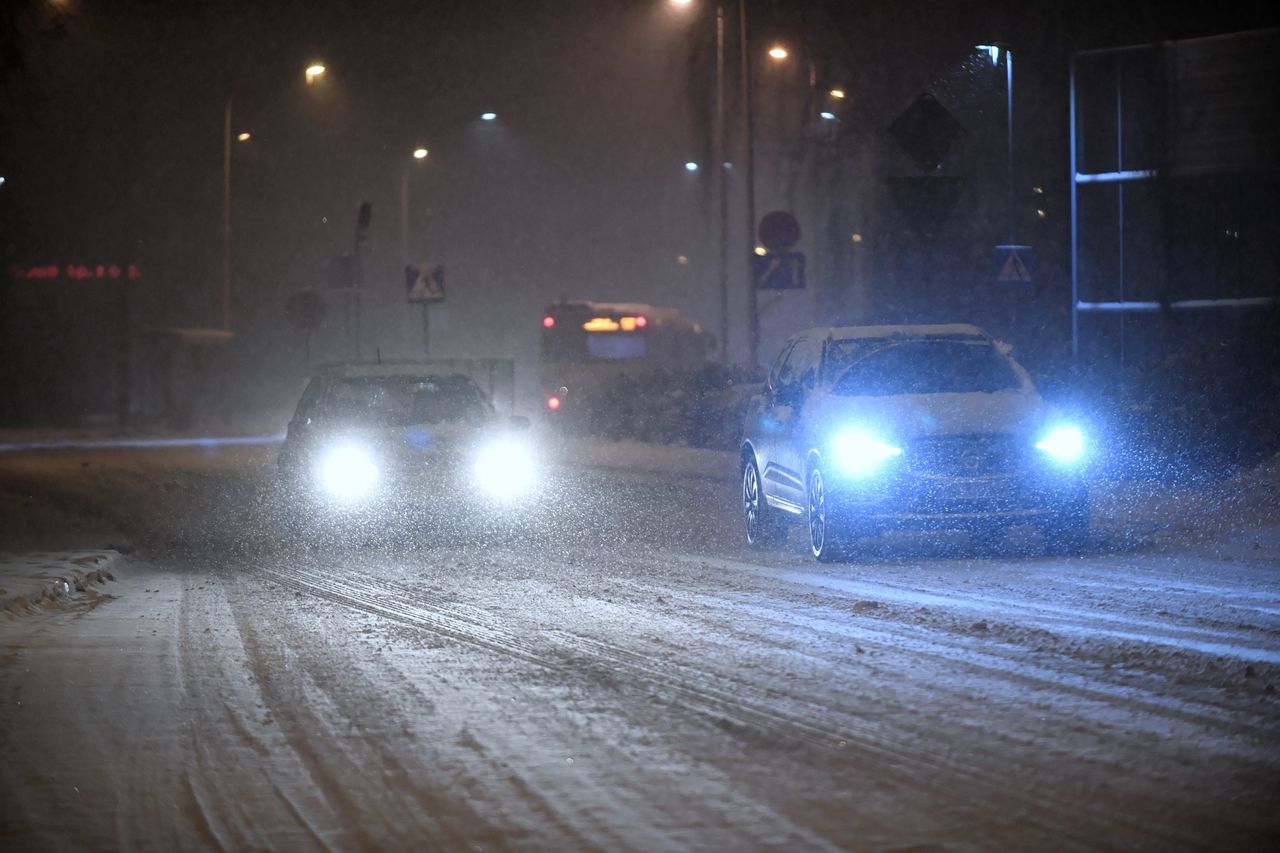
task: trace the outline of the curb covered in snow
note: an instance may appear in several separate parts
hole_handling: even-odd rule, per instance
[[[53,554],[45,553],[0,555],[0,611],[15,615],[28,612],[45,604],[66,600],[76,594],[85,592],[93,585],[101,585],[116,579],[111,570],[120,555],[114,551],[76,551]]]

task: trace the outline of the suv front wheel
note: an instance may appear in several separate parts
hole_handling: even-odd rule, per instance
[[[828,562],[841,559],[846,553],[845,533],[833,517],[825,482],[821,468],[816,466],[809,471],[806,492],[811,554],[819,561]]]

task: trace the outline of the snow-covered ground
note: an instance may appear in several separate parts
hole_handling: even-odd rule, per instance
[[[0,528],[0,550],[117,549],[110,583],[43,608],[0,616],[0,846],[18,848],[715,848],[946,849],[1268,847],[1280,840],[1280,557],[1275,465],[1198,490],[1109,483],[1097,500],[1098,549],[1084,558],[1045,558],[1017,534],[994,556],[970,554],[962,541],[909,536],[871,546],[848,564],[820,565],[805,557],[798,529],[787,547],[759,555],[740,545],[732,457],[705,451],[593,444],[560,449],[560,483],[517,530],[466,525],[371,532],[342,544],[291,531],[271,500],[269,449],[108,451],[0,457],[0,499],[31,501]]]

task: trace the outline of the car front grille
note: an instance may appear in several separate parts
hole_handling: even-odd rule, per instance
[[[984,434],[927,438],[914,441],[907,447],[904,460],[913,474],[928,477],[987,477],[1019,473],[1027,467],[1028,455],[1024,442],[1015,436],[1007,434]]]

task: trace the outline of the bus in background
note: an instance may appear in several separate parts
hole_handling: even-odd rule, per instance
[[[637,415],[636,406],[674,388],[705,365],[715,348],[715,338],[677,310],[640,303],[612,303],[585,301],[560,301],[544,311],[540,358],[540,378],[546,414],[553,424],[570,430],[606,434],[619,432],[614,428]]]

